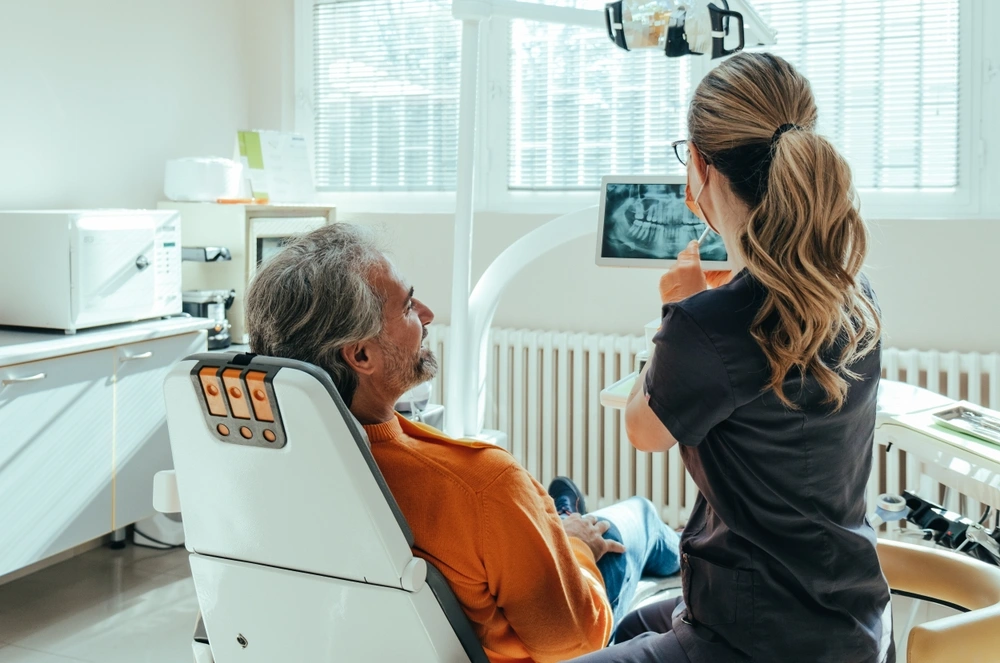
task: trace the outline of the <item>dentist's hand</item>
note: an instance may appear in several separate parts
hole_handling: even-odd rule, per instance
[[[625,553],[625,547],[617,541],[604,539],[603,535],[610,527],[610,523],[604,520],[600,520],[591,515],[580,516],[574,513],[563,519],[562,524],[568,536],[579,539],[589,546],[594,555],[595,561],[599,561],[606,553]]]
[[[690,296],[708,289],[709,285],[717,287],[729,282],[732,277],[731,272],[726,270],[711,270],[707,272],[703,271],[701,266],[699,244],[693,240],[686,248],[679,253],[676,264],[661,277],[659,284],[660,297],[663,304],[678,302]]]

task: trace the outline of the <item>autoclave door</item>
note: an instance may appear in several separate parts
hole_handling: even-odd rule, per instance
[[[132,214],[125,215],[109,214],[80,216],[75,221],[71,246],[71,268],[73,281],[72,312],[76,327],[80,328],[140,319],[149,313],[154,301],[156,281],[155,259],[156,219],[152,215]]]

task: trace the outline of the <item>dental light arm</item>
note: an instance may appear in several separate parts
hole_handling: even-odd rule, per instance
[[[469,363],[463,367],[463,392],[468,395],[464,417],[466,424],[464,435],[477,435],[483,426],[489,329],[504,290],[521,270],[550,251],[574,240],[596,232],[597,205],[564,215],[550,221],[520,238],[501,253],[487,269],[477,283],[469,300],[469,347],[472,352]]]
[[[596,230],[596,207],[560,217],[522,238],[506,250],[485,273],[470,296],[472,235],[474,206],[478,60],[481,22],[495,16],[606,30],[616,44],[626,49],[661,47],[668,56],[708,54],[715,58],[741,50],[744,46],[775,44],[775,33],[760,18],[747,0],[623,0],[608,4],[604,10],[586,10],[512,0],[452,0],[452,16],[462,21],[458,154],[451,313],[450,358],[445,364],[446,414],[444,431],[451,436],[475,436],[481,432],[484,408],[487,333],[503,289],[522,268],[551,249]]]

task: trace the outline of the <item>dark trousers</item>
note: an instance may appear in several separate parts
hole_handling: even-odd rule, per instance
[[[625,616],[616,630],[614,636],[615,644],[605,649],[574,659],[572,663],[691,663],[672,631],[672,614],[682,598],[678,597],[650,604]]]

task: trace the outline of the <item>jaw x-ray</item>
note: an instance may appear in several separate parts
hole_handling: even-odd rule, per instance
[[[601,257],[605,259],[632,259],[673,260],[691,241],[699,238],[707,226],[686,207],[684,184],[651,183],[647,184],[606,183]],[[699,247],[702,261],[727,261],[727,253],[721,237],[710,231]]]

